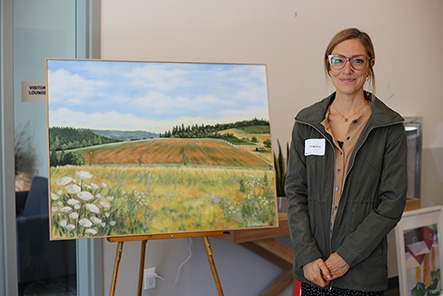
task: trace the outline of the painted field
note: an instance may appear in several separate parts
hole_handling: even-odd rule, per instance
[[[224,141],[215,139],[192,139],[170,138],[163,138],[104,145],[99,147],[85,148],[81,150],[85,164],[97,164],[101,165],[118,164],[149,165],[163,164],[166,165],[176,164],[183,165],[197,165],[231,167],[239,167],[265,169],[271,165],[271,161],[247,152],[232,145]],[[252,150],[253,146],[249,148]]]
[[[63,166],[50,168],[51,180],[51,211],[52,239],[63,239],[87,237],[97,237],[165,233],[236,229],[256,227],[271,227],[277,225],[277,218],[274,188],[274,177],[272,169],[229,169],[218,167],[210,168],[187,165],[153,166],[123,166],[117,165],[105,166],[94,165],[90,166]],[[113,157],[124,159],[120,153],[128,153],[123,150],[119,152],[114,151]],[[195,150],[189,149],[189,156]]]

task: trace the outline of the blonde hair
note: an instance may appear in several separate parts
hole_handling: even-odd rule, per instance
[[[370,59],[369,66],[369,70],[370,74],[367,81],[372,93],[375,93],[375,74],[373,68],[375,61],[375,52],[373,44],[371,39],[367,33],[360,30],[356,28],[347,28],[335,34],[329,43],[325,51],[324,58],[324,67],[326,76],[329,76],[330,67],[328,57],[330,55],[337,45],[346,40],[355,39],[359,40],[364,47]]]

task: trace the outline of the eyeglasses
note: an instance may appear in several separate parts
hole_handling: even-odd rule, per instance
[[[349,61],[352,68],[356,70],[361,70],[365,68],[368,64],[368,63],[371,58],[367,56],[363,55],[358,55],[348,58],[338,54],[330,54],[332,55],[328,55],[328,60],[330,65],[332,69],[339,70],[343,69],[345,66],[347,61]]]

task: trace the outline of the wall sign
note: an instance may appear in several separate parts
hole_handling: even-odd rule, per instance
[[[46,100],[46,86],[44,82],[36,82],[22,81],[21,84],[21,96],[22,102],[45,102]]]

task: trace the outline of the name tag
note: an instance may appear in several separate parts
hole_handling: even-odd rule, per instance
[[[305,142],[305,151],[304,155],[307,156],[312,155],[323,156],[325,153],[325,139],[323,138],[319,139],[307,139]]]

